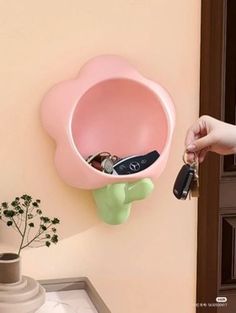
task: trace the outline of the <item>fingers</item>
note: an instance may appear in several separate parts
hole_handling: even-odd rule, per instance
[[[199,162],[202,163],[205,158],[208,151],[212,149],[214,142],[214,131],[213,133],[212,128],[214,125],[214,120],[211,116],[203,115],[188,129],[185,140],[185,144],[186,148],[187,156],[186,158],[189,163],[193,162],[197,156]]]
[[[185,151],[187,152],[185,156],[185,162],[189,163],[190,164],[194,163],[196,160],[196,154],[191,152]]]
[[[196,157],[198,158],[199,163],[203,162],[211,144],[212,138],[211,134],[207,134],[207,129],[205,121],[203,117],[199,119],[189,128],[189,129],[187,133],[185,141],[187,156],[187,162],[192,163],[195,161]]]
[[[187,152],[200,152],[200,151],[205,149],[212,145],[212,135],[210,134],[207,135],[194,141],[189,145],[186,148]]]
[[[185,145],[186,147],[193,143],[198,139],[206,136],[211,133],[212,118],[208,116],[203,115],[188,129],[185,140]]]
[[[199,163],[202,163],[204,160],[206,156],[208,151],[209,151],[209,148],[208,147],[200,151],[198,158]]]
[[[206,156],[208,151],[209,151],[209,147],[208,147],[204,149],[199,151],[200,152],[190,152],[186,151],[185,160],[187,163],[191,164],[197,161],[200,163],[202,163],[204,160]]]
[[[201,130],[200,126],[199,121],[197,121],[188,129],[185,140],[185,145],[188,146],[198,138],[199,138]]]

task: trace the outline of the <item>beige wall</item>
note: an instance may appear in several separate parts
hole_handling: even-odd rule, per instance
[[[43,0],[39,1],[25,0],[0,0],[0,69],[1,73],[0,80],[0,127],[1,149],[0,157],[1,171],[1,201],[9,200],[16,195],[27,193],[42,199],[44,211],[49,215],[61,217],[60,233],[63,238],[57,246],[51,248],[29,249],[23,253],[23,272],[38,279],[88,275],[113,313],[189,313],[194,312],[196,273],[196,201],[176,201],[172,194],[172,187],[175,176],[182,162],[183,144],[186,129],[198,115],[199,84],[200,0]],[[177,115],[177,124],[168,166],[164,173],[157,181],[154,193],[146,200],[133,205],[132,216],[126,224],[116,227],[103,224],[97,217],[90,192],[73,189],[60,181],[53,164],[54,144],[45,133],[40,125],[39,112],[40,102],[45,92],[56,82],[74,77],[83,63],[95,55],[112,53],[125,57],[145,75],[159,82],[168,89],[175,102]],[[0,228],[0,247],[1,251],[15,249],[11,245],[16,238]]]

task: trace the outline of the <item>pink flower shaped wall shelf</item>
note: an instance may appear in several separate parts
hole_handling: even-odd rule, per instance
[[[98,56],[87,62],[81,69],[77,78],[60,83],[52,88],[46,95],[41,106],[42,121],[45,129],[56,142],[55,163],[58,172],[62,179],[70,185],[78,188],[94,190],[100,189],[112,184],[132,183],[147,178],[152,179],[156,178],[163,172],[168,158],[175,121],[175,113],[172,101],[165,89],[158,84],[144,77],[125,60],[117,56]],[[107,174],[96,169],[86,162],[87,157],[99,152],[107,151],[120,157],[145,154],[156,149],[160,154],[159,158],[151,165],[145,169],[134,174],[120,175]]]

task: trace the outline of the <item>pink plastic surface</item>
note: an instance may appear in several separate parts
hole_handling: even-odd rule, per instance
[[[56,142],[56,148],[55,163],[60,176],[69,184],[75,187],[86,189],[96,189],[112,183],[134,181],[145,177],[156,178],[161,174],[165,167],[169,152],[175,121],[174,107],[170,97],[162,86],[144,77],[123,59],[116,56],[99,56],[86,63],[76,79],[60,83],[50,90],[44,99],[41,108],[42,119],[45,129]],[[122,157],[139,154],[145,154],[156,149],[160,154],[159,160],[145,170],[134,174],[117,176],[103,173],[90,166],[84,159],[90,155],[99,152],[106,151]]]

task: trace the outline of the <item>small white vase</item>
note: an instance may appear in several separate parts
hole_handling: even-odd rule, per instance
[[[17,254],[9,253],[0,254],[0,313],[34,313],[44,304],[45,300],[45,291],[41,285],[37,281],[32,278],[24,276],[21,276],[20,263],[20,258]]]

